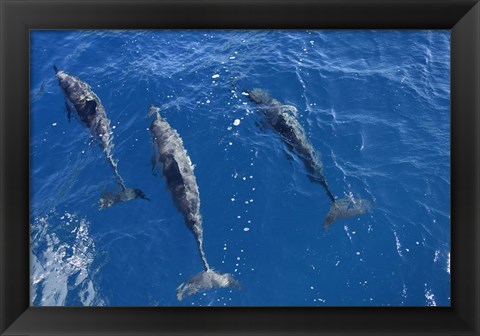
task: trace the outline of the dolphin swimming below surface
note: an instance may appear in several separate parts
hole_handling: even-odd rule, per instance
[[[363,214],[371,209],[371,202],[365,199],[355,199],[352,197],[348,197],[341,199],[336,199],[329,186],[323,171],[323,165],[318,155],[311,144],[306,137],[304,129],[297,119],[297,110],[295,106],[282,104],[277,100],[272,97],[265,91],[261,89],[256,88],[250,91],[244,91],[250,100],[258,106],[258,110],[263,116],[268,126],[274,130],[281,138],[290,151],[299,157],[303,162],[310,180],[321,185],[325,190],[332,204],[322,226],[326,229],[336,220],[348,218]]]
[[[171,194],[174,203],[177,209],[182,213],[185,223],[196,239],[200,256],[205,270],[191,278],[188,282],[181,284],[177,289],[177,299],[181,301],[183,297],[192,295],[202,290],[207,290],[214,287],[224,288],[230,286],[240,286],[239,282],[235,280],[231,274],[217,272],[209,266],[203,248],[203,236],[202,217],[200,211],[200,199],[199,190],[194,173],[194,167],[183,145],[183,142],[177,131],[160,115],[160,109],[152,105],[148,113],[148,117],[155,117],[151,124],[149,129],[153,138],[154,150],[154,155],[152,160],[153,168],[162,170],[165,178],[167,187]]]
[[[75,111],[77,120],[86,127],[90,129],[92,141],[97,141],[102,149],[109,163],[112,168],[118,184],[121,188],[121,191],[117,193],[108,192],[103,194],[100,200],[100,209],[111,206],[119,202],[125,202],[137,198],[149,200],[140,189],[132,188],[127,188],[123,179],[118,172],[117,163],[113,158],[112,154],[113,144],[113,134],[110,127],[110,121],[107,117],[105,110],[99,98],[91,89],[89,85],[78,78],[68,74],[60,70],[54,65],[55,74],[59,81],[60,86],[64,92],[70,104],[66,100],[65,104],[69,121],[74,110]]]

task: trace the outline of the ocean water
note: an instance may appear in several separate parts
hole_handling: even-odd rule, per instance
[[[31,31],[31,146],[30,214],[31,232],[31,305],[40,306],[450,306],[450,31],[254,31],[162,30],[156,31]],[[153,149],[147,112],[151,103],[160,107],[162,116],[178,131],[192,160],[200,192],[205,253],[212,268],[230,273],[241,283],[241,288],[215,288],[177,301],[176,288],[203,269],[196,242],[173,203],[163,175],[152,176]],[[331,204],[323,188],[307,179],[305,167],[297,157],[287,159],[285,143],[272,130],[259,128],[260,113],[240,91],[262,87],[282,103],[297,106],[299,121],[323,163],[323,171],[335,196],[369,199],[373,204],[371,212],[335,222],[327,231],[321,226]],[[128,187],[141,188],[151,201],[137,199],[99,211],[99,199],[104,191],[119,191],[112,172],[98,144],[89,145],[89,131],[73,118],[69,123],[65,110],[65,99],[52,65],[88,83],[101,100],[111,121],[114,145],[113,156]]]

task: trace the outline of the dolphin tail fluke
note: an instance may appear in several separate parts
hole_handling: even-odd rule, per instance
[[[117,193],[107,192],[103,193],[101,198],[99,201],[100,205],[98,210],[101,210],[105,208],[110,207],[118,203],[125,202],[138,198],[150,201],[146,196],[140,189],[132,188],[126,188],[121,190],[121,191]]]
[[[112,193],[108,192],[103,194],[99,202],[100,204],[100,210],[106,207],[110,207],[117,203],[130,201],[137,198],[144,199],[150,201],[150,199],[146,197],[143,191],[139,189],[135,188],[127,188],[123,179],[120,174],[118,170],[117,161],[114,160],[110,152],[111,148],[107,146],[105,150],[106,155],[107,159],[113,170],[117,182],[121,188],[121,191],[117,193]]]
[[[220,273],[210,268],[198,274],[189,279],[188,282],[182,283],[177,289],[177,299],[180,301],[185,297],[214,288],[240,287],[240,283],[234,279],[232,275],[227,273]]]
[[[53,64],[53,68],[56,74],[57,72],[58,74],[59,70],[55,64]]]
[[[324,221],[323,226],[326,229],[333,223],[338,220],[344,219],[360,215],[371,211],[373,205],[371,201],[364,199],[355,199],[352,197],[346,197],[344,198],[335,200],[332,204],[328,213]]]

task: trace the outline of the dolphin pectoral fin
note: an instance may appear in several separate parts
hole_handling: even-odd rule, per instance
[[[153,155],[151,159],[152,175],[156,176],[160,173],[162,166],[161,168],[161,163],[156,154],[154,157]]]
[[[79,118],[78,114],[76,111],[74,106],[67,101],[65,101],[65,109],[69,123],[71,122],[72,117],[76,119],[79,123],[83,124],[83,123]]]
[[[107,192],[103,193],[99,201],[100,207],[99,205],[99,210],[110,207],[118,203],[125,202],[138,198],[150,201],[146,196],[140,189],[134,188],[127,188],[117,193]]]
[[[152,175],[156,177],[156,175],[157,177],[159,173],[159,169],[152,167]]]
[[[234,279],[232,275],[227,273],[220,273],[209,268],[209,269],[194,276],[185,283],[182,283],[177,289],[177,298],[180,302],[185,296],[190,296],[200,292],[208,290],[212,288],[240,287],[240,283]]]
[[[158,171],[156,169],[156,162],[155,157],[152,157],[151,159],[151,163],[152,175],[156,176],[158,175]]]
[[[363,214],[371,211],[373,205],[371,201],[364,199],[355,199],[351,197],[346,197],[341,199],[336,200],[332,204],[326,217],[324,221],[323,226],[326,230],[333,223],[338,220],[349,218]]]
[[[70,124],[72,113],[72,111],[70,106],[65,100],[65,110],[67,114],[68,121]]]

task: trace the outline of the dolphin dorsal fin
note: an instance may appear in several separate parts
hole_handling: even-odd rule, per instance
[[[296,107],[292,105],[282,105],[282,111],[287,112],[288,112],[293,115],[293,116],[298,117],[298,111]]]
[[[88,115],[92,115],[96,113],[97,102],[94,100],[87,100],[85,104],[86,110],[86,114]]]
[[[181,169],[177,161],[173,155],[167,155],[164,160],[164,174],[169,176],[168,177],[168,183],[173,185],[174,186],[180,186],[184,185],[183,175],[181,171]]]

